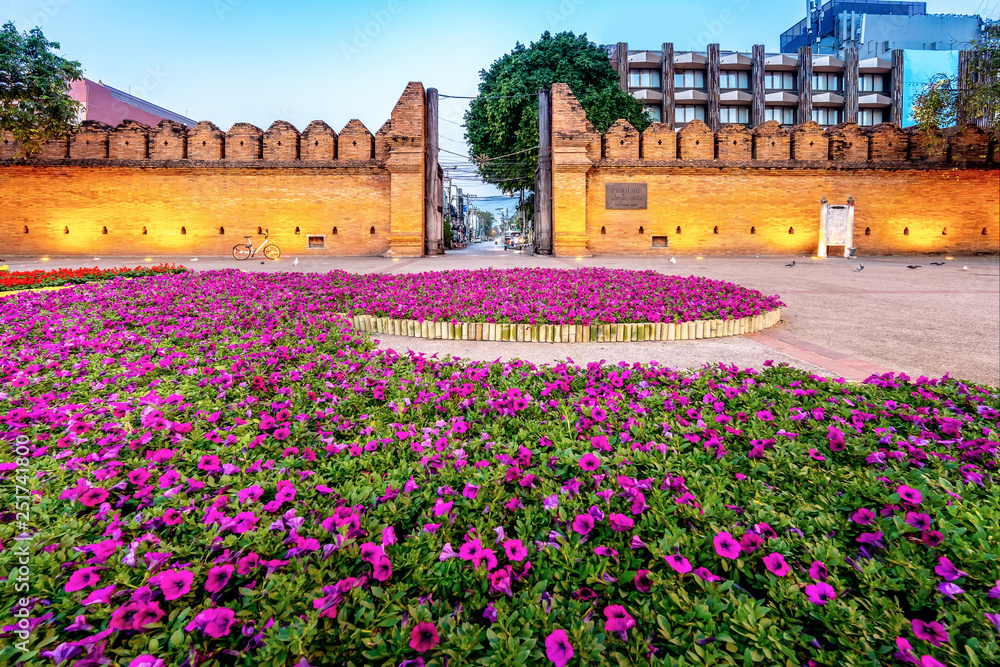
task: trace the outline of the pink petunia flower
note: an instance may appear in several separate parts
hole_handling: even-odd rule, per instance
[[[440,640],[436,626],[432,623],[424,621],[415,625],[411,631],[409,645],[412,649],[418,652],[424,652],[429,650],[438,645]]]
[[[897,492],[903,501],[912,504],[920,504],[922,501],[922,493],[918,490],[904,485],[900,485],[897,490]]]
[[[527,556],[527,550],[520,539],[512,539],[506,541],[504,544],[504,549],[508,558],[513,561],[520,562]]]
[[[736,559],[740,556],[741,549],[740,545],[729,532],[723,531],[717,534],[713,539],[713,543],[717,554],[721,557],[729,559]]]
[[[714,574],[704,567],[700,567],[693,570],[692,574],[707,582],[715,582],[722,581],[722,578]]]
[[[225,607],[219,607],[206,609],[199,613],[185,628],[188,633],[196,629],[214,638],[220,638],[226,636],[230,633],[232,626],[235,622],[235,614],[233,610]]]
[[[84,505],[91,507],[98,505],[104,501],[109,495],[108,491],[100,487],[91,487],[79,497],[80,502]]]
[[[564,667],[574,655],[574,651],[572,646],[565,631],[561,629],[557,629],[548,635],[545,640],[546,656],[556,667]]]
[[[159,580],[160,586],[166,600],[175,600],[186,594],[190,591],[193,579],[193,573],[187,570],[178,570],[165,572],[161,575]]]
[[[607,619],[604,626],[605,632],[626,632],[631,628],[635,626],[635,621],[622,605],[610,605],[604,608],[604,616]]]
[[[472,560],[475,569],[478,570],[480,565],[485,562],[487,571],[493,570],[498,564],[494,551],[490,549],[481,549],[473,555]]]
[[[633,582],[637,590],[644,593],[649,592],[652,586],[652,581],[649,576],[649,570],[643,569],[638,570]]]
[[[953,581],[962,577],[968,576],[966,572],[960,570],[945,556],[939,556],[939,562],[934,568],[936,573],[947,581]]]
[[[594,518],[588,514],[579,514],[574,517],[572,525],[573,530],[580,535],[588,535],[594,527]]]
[[[70,577],[64,588],[64,592],[73,592],[94,586],[100,580],[100,576],[96,573],[97,567],[84,567],[74,572]]]
[[[929,642],[936,646],[940,646],[943,643],[949,641],[949,636],[943,625],[935,621],[925,622],[918,619],[912,619],[911,624],[914,635],[918,638]]]
[[[812,603],[821,606],[836,598],[835,592],[832,586],[824,582],[818,582],[818,583],[807,585],[805,589],[805,594]]]
[[[222,590],[228,582],[233,574],[234,566],[230,564],[218,566],[210,568],[205,585],[205,590],[211,593],[216,593]]]
[[[809,569],[809,577],[816,581],[825,581],[828,576],[828,570],[824,563],[814,560]]]
[[[850,521],[860,525],[865,525],[870,523],[875,520],[876,516],[872,511],[866,508],[860,508],[850,517]]]
[[[608,525],[616,532],[623,532],[631,529],[634,525],[634,520],[620,513],[611,513],[608,518]]]
[[[767,570],[776,576],[783,577],[787,575],[791,570],[781,553],[773,552],[762,559]]]
[[[600,459],[595,455],[591,453],[586,453],[579,460],[579,466],[586,471],[593,471],[598,469],[601,465]]]
[[[676,554],[672,554],[665,557],[666,562],[676,571],[682,574],[687,573],[692,571],[692,566],[688,559]]]

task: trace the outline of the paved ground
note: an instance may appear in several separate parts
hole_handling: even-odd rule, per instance
[[[563,267],[592,266],[643,269],[728,280],[771,294],[779,294],[786,305],[781,324],[760,333],[730,339],[619,344],[544,344],[441,341],[379,336],[381,346],[489,360],[518,357],[541,363],[571,358],[578,363],[593,361],[655,361],[678,368],[720,362],[759,367],[767,359],[785,361],[809,370],[856,379],[887,370],[938,377],[946,373],[974,382],[1000,385],[1000,262],[997,257],[889,257],[815,260],[808,257],[708,257],[678,256],[676,265],[661,257],[623,257],[563,258],[523,256],[486,243],[440,257],[391,259],[378,257],[327,258],[300,256],[296,267],[292,255],[275,262],[254,260],[239,263],[230,258],[155,257],[155,261],[177,262],[196,270],[239,268],[251,271],[295,271],[410,272],[490,266],[499,268],[539,266]],[[81,259],[53,257],[43,263],[36,257],[4,258],[11,270],[90,266],[107,267],[148,263],[142,258]],[[861,261],[866,267],[861,273],[852,270]],[[931,266],[930,261],[946,261],[944,266]],[[920,269],[906,269],[907,264],[920,264]],[[784,266],[795,259],[796,267]]]

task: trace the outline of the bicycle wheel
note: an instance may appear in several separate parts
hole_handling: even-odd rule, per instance
[[[277,260],[280,255],[280,250],[275,244],[270,244],[264,248],[264,256],[271,260]]]
[[[233,255],[236,260],[245,260],[252,256],[252,250],[249,245],[243,244],[239,244],[233,247]]]

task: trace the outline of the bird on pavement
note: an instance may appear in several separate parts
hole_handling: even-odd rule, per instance
[[[266,263],[263,261],[260,262],[261,266],[262,265]]]
[[[942,261],[939,261],[935,262],[930,262],[930,265],[934,265],[937,266],[945,265],[946,262]]]
[[[669,263],[674,264],[676,264],[676,260],[673,256],[669,259]]]
[[[910,269],[916,269],[921,268],[921,265],[907,265],[907,268]]]
[[[968,270],[969,267],[966,265],[967,266],[963,266],[961,270],[964,271]]]
[[[298,258],[295,258],[295,259],[292,264],[292,266],[297,266],[299,262]]]
[[[196,262],[198,261],[198,258],[191,258],[191,260],[189,261]]]
[[[792,262],[785,265],[787,267],[793,267],[797,264],[796,263],[794,259]]]
[[[864,264],[862,263],[863,264],[859,264],[853,271],[857,272],[865,270],[864,269]]]

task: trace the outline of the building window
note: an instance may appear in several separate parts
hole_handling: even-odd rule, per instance
[[[862,126],[871,126],[879,124],[883,122],[883,109],[872,109],[860,109],[858,113],[858,124]]]
[[[842,120],[842,110],[838,108],[813,108],[811,117],[813,121],[823,126],[830,126],[839,124]]]
[[[764,119],[767,121],[773,120],[783,125],[794,125],[796,121],[796,109],[793,107],[765,107]]]
[[[812,80],[812,89],[815,91],[841,91],[841,75],[833,73],[818,73],[813,75]]]
[[[706,116],[704,105],[680,105],[675,108],[675,123],[686,123],[696,119],[704,121]]]
[[[725,124],[743,124],[745,125],[749,123],[749,108],[744,106],[722,106],[720,109],[720,123]]]
[[[661,88],[660,77],[660,71],[657,69],[638,69],[629,71],[629,87],[657,88]]]
[[[879,93],[884,92],[884,76],[881,74],[864,74],[859,77],[859,92],[874,92]]]
[[[705,88],[705,74],[703,70],[677,70],[674,75],[675,79],[675,88]]]
[[[749,89],[749,73],[745,71],[729,70],[724,70],[720,72],[720,88],[725,89],[741,89],[745,90]]]
[[[795,79],[796,77],[794,72],[769,72],[765,72],[765,89],[774,90],[795,90]]]
[[[653,122],[661,122],[661,109],[659,105],[650,105],[646,106],[644,110],[648,118]]]

